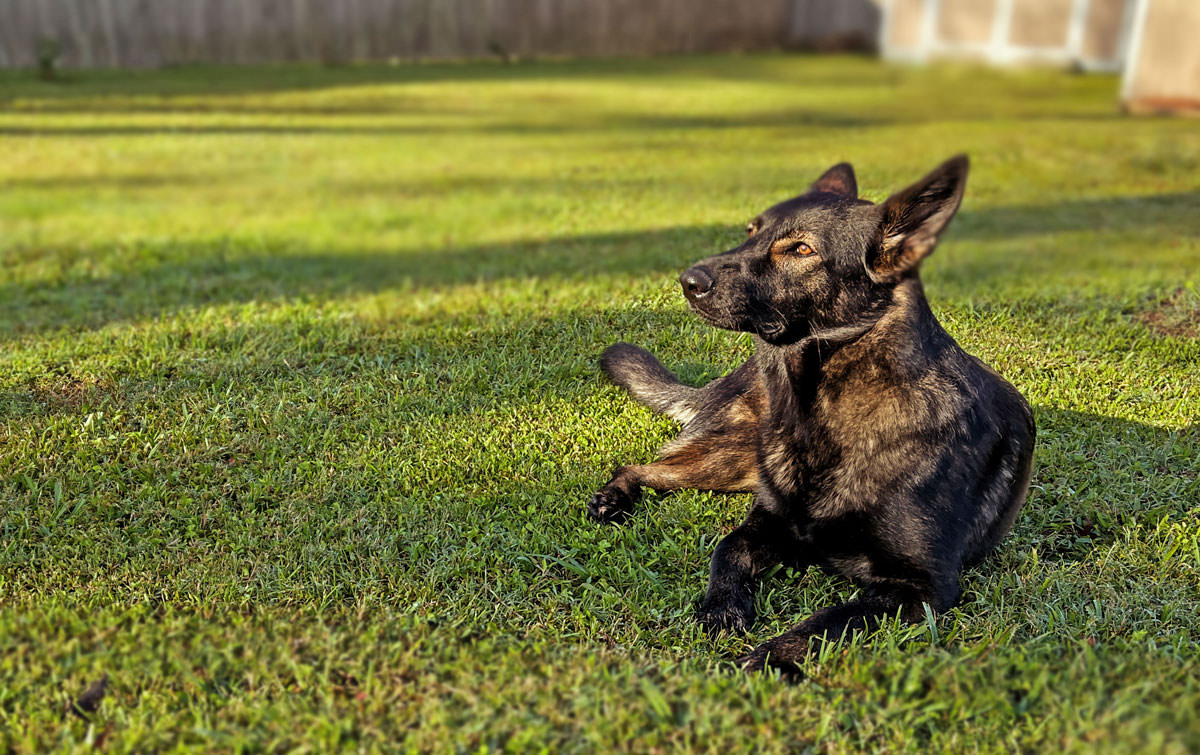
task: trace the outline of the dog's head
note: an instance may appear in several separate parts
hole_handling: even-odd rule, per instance
[[[858,198],[854,170],[846,162],[828,169],[805,193],[769,208],[747,224],[747,238],[739,247],[699,262],[678,278],[692,309],[713,326],[754,333],[770,343],[791,343],[812,334],[852,326],[881,311],[891,299],[892,288],[905,279],[916,276],[919,263],[933,250],[941,233],[957,211],[963,195],[968,167],[967,157],[959,155],[947,161],[919,181],[877,205]]]

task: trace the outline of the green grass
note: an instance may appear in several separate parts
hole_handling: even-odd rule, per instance
[[[891,68],[863,59],[749,56],[620,61],[81,73],[58,85],[0,72],[0,750],[300,749],[838,751],[1195,751],[1200,748],[1200,131],[1195,121],[1125,118],[1116,112],[1117,80],[1055,73]],[[832,162],[853,160],[865,195],[878,200],[958,150],[973,157],[966,204],[924,273],[933,307],[951,333],[1017,385],[1036,408],[1040,436],[1032,495],[1012,534],[988,563],[966,574],[962,606],[920,627],[891,626],[826,647],[797,685],[734,673],[725,661],[855,588],[821,572],[777,572],[762,586],[759,623],[748,638],[706,639],[693,618],[714,543],[743,516],[750,499],[689,492],[649,499],[627,527],[601,528],[586,522],[582,504],[618,462],[648,459],[674,429],[601,381],[595,358],[613,340],[645,344],[693,382],[723,374],[751,352],[747,338],[709,329],[687,314],[672,279],[688,263],[734,243],[747,216],[801,189]],[[67,701],[105,673],[110,692],[90,722],[63,714]]]

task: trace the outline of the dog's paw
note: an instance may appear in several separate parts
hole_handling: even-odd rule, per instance
[[[635,500],[619,488],[611,487],[606,487],[595,493],[587,505],[588,514],[596,522],[607,524],[618,524],[623,522],[633,513]]]
[[[745,672],[752,673],[776,670],[780,673],[781,678],[787,681],[797,681],[804,678],[799,663],[807,654],[807,643],[801,639],[794,639],[783,636],[764,642],[749,653],[736,659],[735,663]]]
[[[715,636],[723,632],[739,635],[745,633],[753,623],[756,617],[752,599],[747,596],[725,596],[719,599],[707,597],[698,612],[698,619],[710,636]]]

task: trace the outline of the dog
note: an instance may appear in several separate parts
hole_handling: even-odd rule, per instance
[[[621,522],[632,512],[643,487],[756,493],[748,515],[715,549],[699,619],[710,633],[743,633],[755,620],[755,577],[773,565],[820,565],[859,584],[861,597],[819,610],[789,631],[763,643],[738,661],[745,670],[776,668],[790,676],[816,644],[896,615],[910,623],[953,607],[959,599],[961,570],[980,562],[1010,530],[1029,492],[1036,430],[1031,408],[1019,392],[983,362],[963,350],[938,322],[924,295],[918,269],[960,207],[969,161],[960,154],[878,205],[859,198],[854,170],[847,162],[830,167],[805,193],[771,207],[748,223],[743,244],[693,265],[678,278],[690,309],[710,326],[754,334],[755,355],[731,373],[699,388],[684,385],[649,352],[622,342],[607,349],[600,360],[603,374],[646,406],[682,423],[682,430],[651,465],[623,466],[588,502],[589,516],[601,522]]]

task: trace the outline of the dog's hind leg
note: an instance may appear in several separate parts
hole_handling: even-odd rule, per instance
[[[636,400],[656,412],[664,414],[678,421],[686,423],[695,416],[701,390],[684,384],[645,349],[626,343],[617,343],[605,350],[600,359],[601,369],[612,382],[628,391]]]

